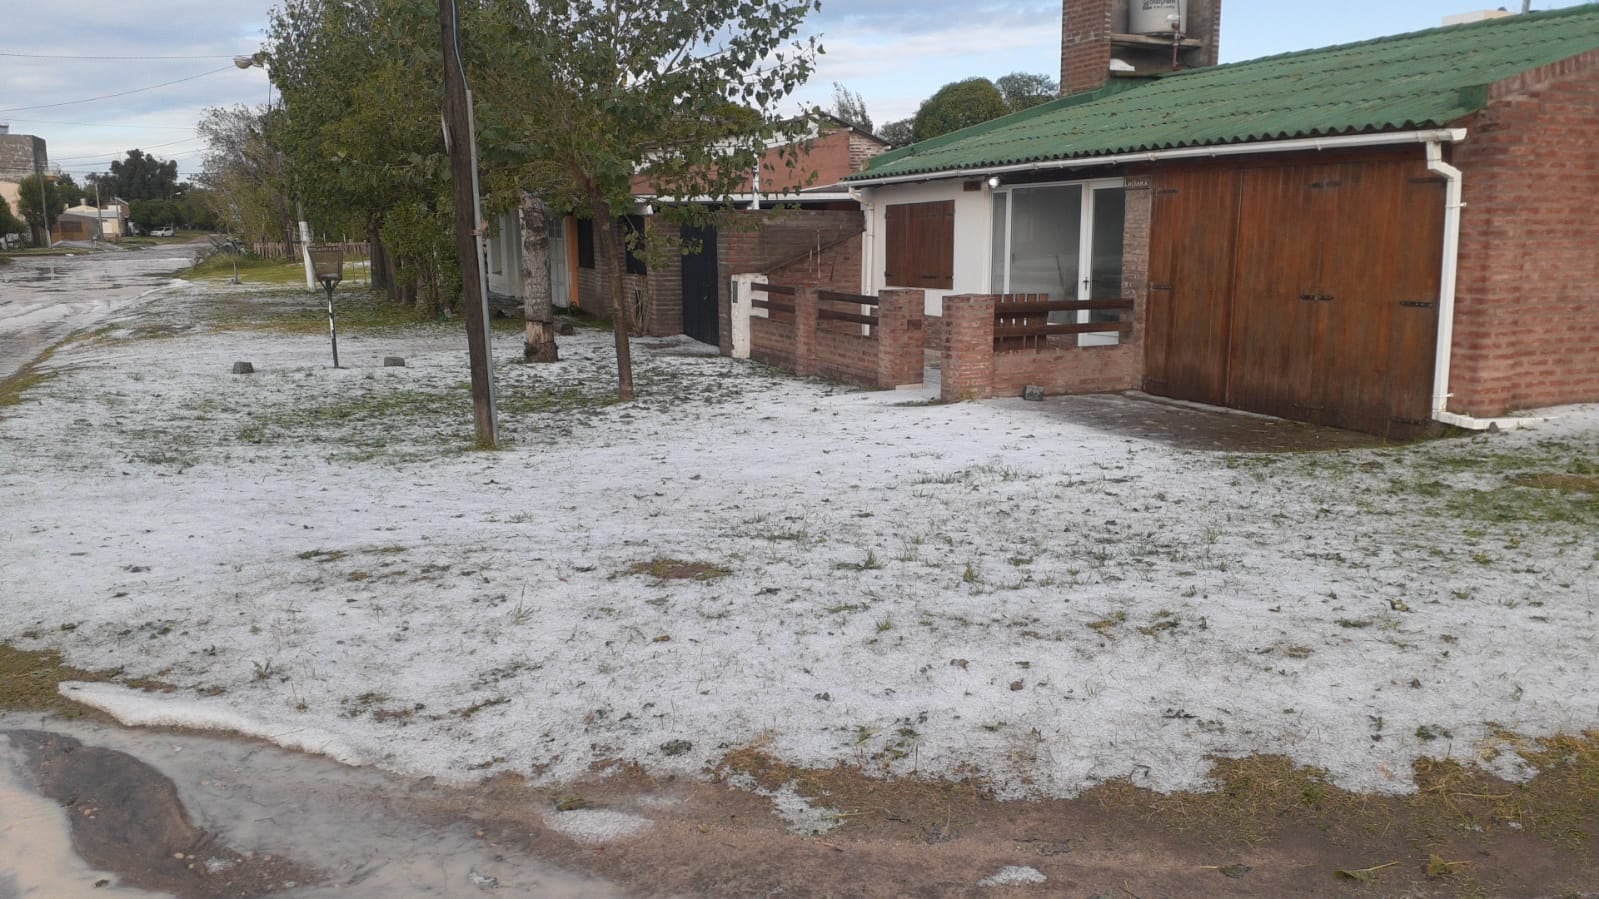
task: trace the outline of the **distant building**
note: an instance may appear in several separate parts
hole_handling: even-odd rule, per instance
[[[30,135],[10,134],[8,126],[0,126],[0,171],[0,181],[19,181],[23,178],[47,171],[49,166],[45,139]]]

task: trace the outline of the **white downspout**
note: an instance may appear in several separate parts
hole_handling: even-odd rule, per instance
[[[874,217],[875,205],[866,192],[852,187],[848,189],[849,194],[861,207],[865,226],[862,238],[861,261],[861,281],[860,292],[864,295],[875,295],[875,221]]]
[[[1514,429],[1538,419],[1509,417],[1486,419],[1449,412],[1447,408],[1452,360],[1452,345],[1458,274],[1461,221],[1463,172],[1443,160],[1441,142],[1435,140],[1426,142],[1427,169],[1446,178],[1446,193],[1439,304],[1431,414],[1434,420],[1469,430]]]

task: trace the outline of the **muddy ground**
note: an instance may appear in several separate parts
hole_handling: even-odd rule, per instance
[[[0,792],[15,813],[19,789],[57,805],[80,869],[43,870],[0,849],[0,896],[169,895],[178,897],[476,895],[623,896],[932,896],[1027,895],[1098,897],[1259,896],[1588,896],[1599,882],[1595,853],[1599,808],[1576,798],[1599,774],[1597,741],[1570,740],[1555,748],[1575,781],[1549,775],[1519,786],[1442,763],[1417,770],[1420,793],[1402,798],[1346,794],[1276,758],[1221,763],[1216,793],[1163,796],[1122,784],[1105,785],[1072,800],[996,802],[981,783],[877,779],[855,768],[809,771],[788,768],[753,748],[731,753],[701,780],[654,779],[621,764],[553,792],[504,776],[465,789],[345,767],[252,741],[161,731],[134,731],[91,720],[11,714],[0,718],[14,767],[13,790]],[[777,813],[784,791],[807,798],[814,814],[798,823]],[[12,820],[0,833],[7,844],[20,822],[36,842],[49,822]]]

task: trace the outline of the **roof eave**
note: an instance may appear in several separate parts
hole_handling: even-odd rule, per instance
[[[877,187],[890,184],[962,178],[977,178],[1023,172],[1074,169],[1166,160],[1330,150],[1376,146],[1436,143],[1458,143],[1466,138],[1466,128],[1454,127],[1260,141],[1130,152],[1096,156],[1035,161],[1003,165],[977,166],[871,177],[854,176],[847,180],[849,186],[857,188]]]

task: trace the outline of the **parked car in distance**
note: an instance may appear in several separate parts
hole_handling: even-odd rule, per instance
[[[158,237],[170,237],[174,236],[174,229],[171,225],[154,229],[151,232],[151,236]]]

